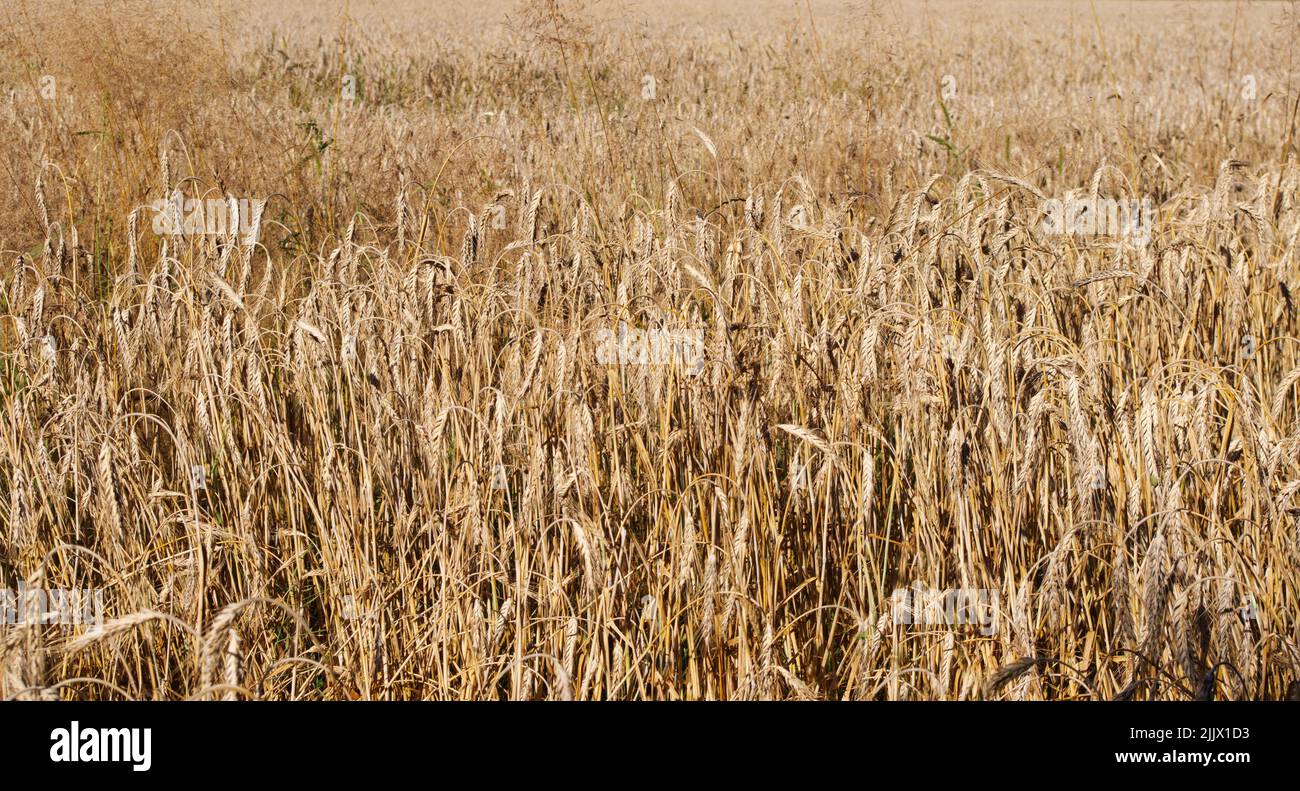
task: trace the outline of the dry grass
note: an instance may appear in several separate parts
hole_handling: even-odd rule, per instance
[[[474,3],[474,9],[396,2],[222,6],[135,0],[128,6],[17,1],[0,32],[0,165],[13,187],[0,194],[0,587],[104,588],[107,621],[99,627],[0,625],[0,697],[265,698],[1279,698],[1300,674],[1300,321],[1295,306],[1300,177],[1295,158],[1297,16],[1288,4],[1241,3],[883,3]],[[1153,202],[1151,243],[1044,233],[1044,203],[1071,195]],[[255,198],[260,234],[159,237],[146,206],[178,187],[189,197]],[[602,365],[597,338],[620,325],[702,332],[704,365]],[[997,626],[898,623],[891,593],[915,585],[996,592]]]

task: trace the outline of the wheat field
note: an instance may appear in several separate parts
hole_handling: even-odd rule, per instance
[[[1300,328],[1297,7],[1259,2],[474,1],[226,2],[11,0],[0,14],[0,591],[0,699],[1274,699],[1300,696]],[[48,617],[57,591],[94,591],[91,619]]]

